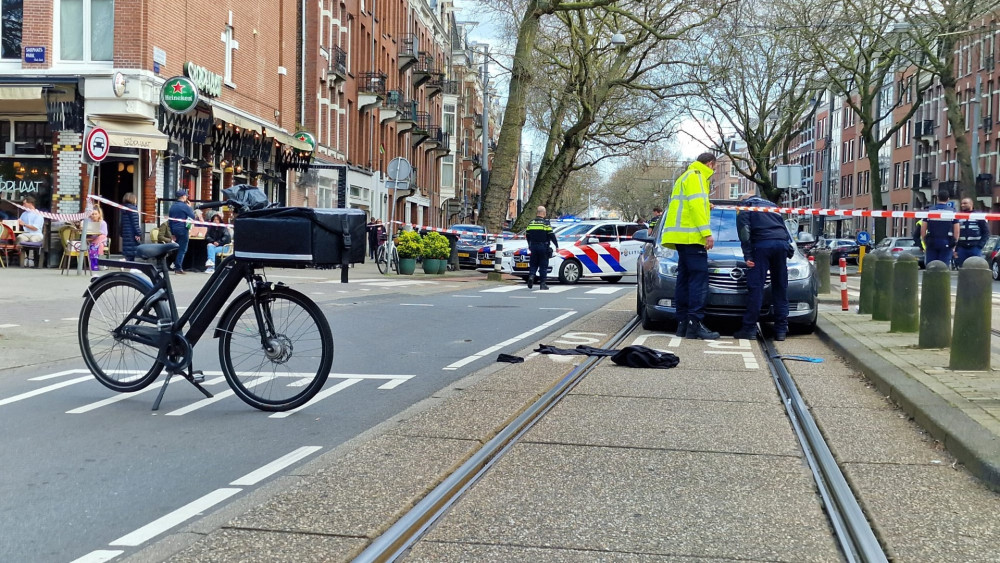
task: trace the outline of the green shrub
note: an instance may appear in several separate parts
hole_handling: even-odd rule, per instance
[[[401,231],[398,235],[396,245],[398,254],[400,258],[415,258],[420,257],[423,249],[423,242],[419,233],[412,231]]]
[[[423,238],[423,250],[422,257],[426,259],[447,259],[450,255],[450,245],[448,239],[444,236],[437,232],[429,231]]]

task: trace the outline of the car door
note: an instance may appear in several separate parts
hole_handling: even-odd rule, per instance
[[[634,233],[642,229],[642,225],[636,224],[624,224],[617,227],[619,240],[618,245],[620,256],[619,261],[629,274],[633,274],[637,272],[637,264],[638,258],[645,244],[632,238]]]

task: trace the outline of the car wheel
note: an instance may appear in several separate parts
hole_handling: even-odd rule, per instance
[[[618,283],[622,278],[622,276],[606,276],[601,278],[603,280],[608,283],[613,284]]]
[[[559,270],[559,279],[561,283],[569,284],[573,284],[577,283],[581,276],[581,267],[580,263],[572,259],[564,260],[564,261]]]
[[[995,280],[1000,280],[1000,262],[994,260],[991,262],[991,266],[992,278]]]
[[[814,302],[813,314],[809,322],[805,324],[794,324],[789,327],[795,334],[812,334],[815,330],[817,326],[818,314],[818,309],[814,306],[819,304]]]

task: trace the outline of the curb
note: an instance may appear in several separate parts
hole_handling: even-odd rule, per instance
[[[876,388],[896,404],[933,437],[942,443],[951,454],[990,489],[1000,492],[1000,437],[993,434],[965,413],[911,377],[904,371],[887,361],[855,338],[847,335],[820,314],[817,325],[817,334],[823,342],[845,358],[851,366],[857,369],[875,384]]]

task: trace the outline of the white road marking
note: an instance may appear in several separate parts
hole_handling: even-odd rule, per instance
[[[506,286],[497,287],[486,289],[479,291],[482,293],[507,293],[521,290],[526,289],[526,285],[512,285]]]
[[[68,321],[77,321],[80,319],[77,317],[69,317],[67,318],[63,318],[59,320]]]
[[[704,354],[714,354],[741,355],[744,361],[744,366],[748,369],[760,369],[756,359],[756,358],[752,352],[732,351],[709,350],[705,350]]]
[[[613,294],[626,289],[628,289],[624,287],[603,287],[599,288],[596,288],[586,292],[588,294]]]
[[[21,325],[13,324],[0,324],[0,329],[7,328],[13,328],[18,327]]]
[[[574,310],[570,308],[566,308],[546,307],[540,307],[539,310],[544,310],[563,311],[567,311]]]
[[[411,303],[400,303],[400,306],[404,306],[425,307],[431,307],[435,306],[433,304]]]
[[[284,456],[230,483],[230,486],[252,486],[283,469],[305,458],[322,449],[321,447],[315,446],[308,446],[299,448]]]
[[[672,348],[680,347],[682,339],[675,336],[676,335],[659,332],[650,332],[638,336],[633,342],[634,345],[645,345],[648,340],[653,339],[657,340],[665,338],[670,338],[667,347]]]
[[[550,294],[554,294],[569,291],[575,288],[575,286],[563,285],[557,286],[551,286],[546,292]],[[541,291],[543,290],[537,289],[534,291]]]
[[[226,500],[242,491],[238,488],[220,488],[124,536],[110,543],[111,546],[122,546],[133,547],[138,546],[168,530]]]
[[[566,299],[573,300],[594,300],[597,298],[589,297],[570,297]]]
[[[52,391],[75,384],[86,381],[93,380],[91,375],[81,377],[58,383],[41,388],[5,399],[0,399],[0,406],[2,406],[40,395]]]
[[[274,413],[269,416],[269,418],[285,418],[324,399],[361,381],[361,378],[351,378],[343,381],[328,389],[325,389],[319,393],[305,405],[289,411]]]
[[[67,411],[66,414],[81,414],[122,401],[127,400],[138,395],[152,391],[158,391],[162,386],[162,382],[158,386],[155,382],[141,391],[130,393],[121,393],[103,400],[92,403]],[[223,382],[225,379],[220,377],[206,382],[202,384],[208,386],[217,384]],[[172,382],[176,381],[172,378]]]
[[[40,381],[62,377],[68,375],[87,373],[89,373],[89,370],[83,369],[71,369],[47,375],[34,377],[27,380],[30,381]]]
[[[96,550],[71,562],[72,563],[104,563],[124,553],[124,550]]]
[[[443,368],[443,370],[455,370],[481,358],[498,351],[508,345],[513,344],[547,328],[575,314],[577,311],[570,311],[535,328],[514,337],[498,344],[485,349],[475,354],[462,359]]]
[[[482,298],[482,296],[478,295],[468,295],[456,294],[452,294],[451,297],[456,298]]]

